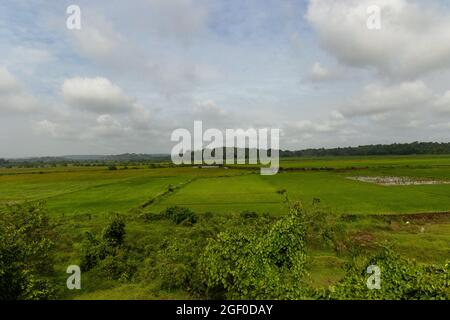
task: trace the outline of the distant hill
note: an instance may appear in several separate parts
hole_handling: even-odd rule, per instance
[[[170,160],[170,154],[145,154],[125,153],[127,154],[111,155],[72,155],[53,157],[34,157],[24,158],[10,159],[6,160],[4,159],[0,159],[0,165],[9,162],[21,162],[25,163],[30,162],[51,163],[70,162],[132,162],[155,161],[159,161]]]
[[[170,160],[170,154],[146,154],[124,153],[126,154],[112,155],[73,155],[63,156],[62,158],[67,160],[82,161],[135,161],[158,160]]]

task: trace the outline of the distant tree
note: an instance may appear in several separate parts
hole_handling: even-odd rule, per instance
[[[369,145],[354,147],[350,147],[326,149],[322,148],[316,149],[308,149],[297,151],[280,151],[280,157],[304,157],[327,156],[354,156],[399,155],[440,154],[450,154],[450,143],[419,142],[412,142],[414,143],[397,144],[397,143],[389,145]]]

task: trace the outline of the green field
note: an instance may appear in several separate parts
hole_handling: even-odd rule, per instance
[[[125,212],[134,208],[165,191],[169,185],[184,185],[170,195],[157,200],[148,209],[159,211],[168,206],[177,205],[189,207],[198,212],[209,212],[229,213],[250,210],[272,214],[285,214],[284,196],[277,192],[284,189],[290,199],[309,203],[316,199],[335,212],[345,214],[394,214],[440,212],[450,210],[450,184],[394,186],[384,186],[347,179],[352,176],[386,176],[407,177],[421,179],[450,180],[450,157],[396,157],[386,158],[368,157],[364,159],[335,158],[325,159],[282,159],[281,167],[290,169],[273,176],[260,176],[257,171],[225,169],[171,168],[150,169],[146,168],[110,171],[106,168],[98,168],[70,167],[65,169],[55,168],[29,169],[0,169],[0,204],[28,200],[46,200],[51,211],[54,215],[63,214]]]
[[[353,217],[351,222],[347,223],[349,230],[372,243],[390,243],[402,253],[421,262],[446,263],[450,255],[450,218],[450,184],[439,183],[450,181],[450,156],[412,156],[408,157],[374,157],[354,158],[282,159],[280,173],[273,176],[261,176],[255,168],[228,168],[205,169],[189,167],[175,168],[150,168],[141,166],[131,169],[110,170],[106,167],[90,167],[13,168],[0,170],[0,207],[13,203],[38,200],[44,200],[51,216],[57,223],[63,239],[58,245],[57,266],[61,283],[65,281],[65,266],[79,262],[80,245],[85,231],[100,232],[111,214],[118,213],[128,216],[127,239],[136,243],[159,243],[163,239],[193,237],[197,226],[189,229],[162,221],[154,222],[150,225],[141,223],[137,217],[144,213],[156,214],[171,206],[188,207],[201,216],[206,213],[214,215],[221,226],[227,226],[228,220],[244,211],[250,211],[276,218],[285,216],[289,210],[286,201],[299,201],[308,206],[315,202],[336,216]],[[181,290],[161,290],[157,282],[122,282],[114,280],[99,280],[96,275],[87,273],[88,284],[79,293],[67,292],[66,298],[97,299],[137,298],[141,299],[192,298],[190,294]],[[326,249],[312,247],[309,265],[312,282],[316,285],[330,285],[342,277],[342,267],[346,259]],[[414,180],[433,180],[433,185],[394,185],[388,186],[352,180],[348,177],[402,177]]]

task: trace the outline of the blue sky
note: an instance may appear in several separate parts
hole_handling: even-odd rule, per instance
[[[171,151],[170,132],[179,127],[191,128],[194,120],[203,120],[207,128],[280,128],[282,132],[281,147],[293,149],[414,141],[449,141],[450,126],[450,10],[445,1],[385,0],[322,0],[242,1],[196,0],[76,1],[7,1],[0,2],[0,157],[76,154],[115,154],[125,152],[157,153]],[[82,30],[68,30],[66,8],[73,3],[81,8]],[[380,6],[381,30],[367,30],[367,7],[374,4]]]

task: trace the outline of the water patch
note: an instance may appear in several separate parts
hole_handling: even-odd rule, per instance
[[[397,186],[420,185],[429,185],[446,184],[450,184],[450,181],[441,180],[421,179],[409,177],[382,176],[356,176],[354,177],[347,177],[347,179],[353,180],[385,186]]]

